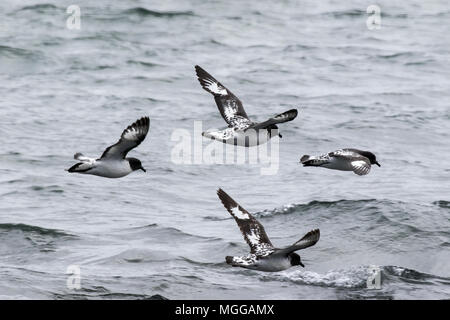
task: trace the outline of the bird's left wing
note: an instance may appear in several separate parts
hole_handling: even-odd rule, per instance
[[[242,130],[248,127],[252,123],[249,119],[244,109],[241,101],[228,89],[202,68],[198,64],[195,68],[198,79],[203,89],[212,94],[213,95],[218,108],[222,116],[229,126]]]
[[[273,252],[274,248],[267,235],[262,225],[247,211],[237,203],[225,192],[220,188],[217,193],[224,206],[234,218],[238,225],[246,241],[251,249],[251,253],[260,256],[265,256]]]
[[[353,169],[353,172],[358,175],[365,175],[369,173],[371,168],[370,160],[365,157],[361,156],[362,157],[357,158],[351,162],[351,165]]]

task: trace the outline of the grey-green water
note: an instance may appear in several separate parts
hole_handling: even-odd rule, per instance
[[[170,299],[197,298],[225,299],[450,298],[450,104],[450,39],[448,32],[450,9],[446,1],[377,2],[381,9],[381,29],[369,30],[366,25],[368,2],[354,1],[207,1],[76,1],[81,9],[81,30],[66,29],[67,7],[75,1],[5,1],[0,2],[0,298],[148,298],[158,294]],[[201,89],[193,71],[196,64],[203,66],[242,99],[248,114],[259,120],[294,107],[302,107],[297,119],[281,126],[280,165],[277,175],[261,176],[258,165],[177,165],[171,161],[171,134],[177,129],[186,129],[193,133],[194,121],[203,119],[205,125],[220,127],[224,125],[211,96]],[[291,244],[312,228],[321,228],[321,238],[317,245],[300,253],[306,266],[277,273],[265,273],[229,267],[224,261],[224,256],[244,254],[248,249],[235,224],[214,194],[220,186],[248,210],[256,214],[277,246]],[[63,170],[74,164],[72,157],[78,151],[98,157],[106,146],[116,141],[124,128],[143,115],[151,116],[150,135],[132,154],[141,159],[148,173],[135,173],[117,180],[69,174]],[[362,178],[350,172],[301,167],[298,162],[301,155],[328,152],[346,146],[374,151],[381,165]],[[366,289],[369,265],[381,267],[382,289]],[[67,267],[78,266],[81,272],[81,290],[67,288]]]

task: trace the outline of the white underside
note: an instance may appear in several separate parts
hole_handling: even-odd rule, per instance
[[[251,147],[266,143],[270,140],[270,138],[267,130],[256,130],[250,129],[246,131],[241,130],[237,130],[233,128],[225,128],[227,129],[216,131],[206,131],[201,134],[206,137],[211,139],[220,141],[224,143],[240,146]]]
[[[330,162],[323,165],[321,166],[323,167],[331,169],[339,170],[344,171],[353,171],[353,166],[352,168],[351,162],[346,159],[344,159],[332,157],[330,160]]]
[[[250,257],[233,257],[233,265],[239,266],[250,269],[269,272],[275,272],[285,270],[292,266],[290,262],[289,258],[284,256],[270,255],[270,256],[257,259],[254,256],[253,259],[247,259]]]
[[[94,175],[111,178],[119,178],[127,175],[133,171],[130,166],[128,160],[95,160],[92,162],[86,163],[86,165],[89,165],[93,168],[85,172],[78,172],[84,174],[89,174]]]

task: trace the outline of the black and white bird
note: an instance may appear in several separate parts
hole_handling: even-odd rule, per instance
[[[140,160],[135,158],[125,158],[128,152],[139,145],[145,138],[149,130],[150,120],[148,117],[142,117],[124,130],[119,141],[115,144],[107,148],[99,159],[89,158],[80,153],[74,154],[74,159],[81,161],[68,169],[68,172],[73,173],[90,174],[110,178],[119,178],[125,176],[134,171],[139,169],[146,172],[142,165]]]
[[[255,270],[272,272],[284,270],[297,265],[304,267],[300,257],[295,251],[307,248],[317,243],[320,237],[320,230],[316,229],[309,232],[297,242],[287,248],[279,249],[274,247],[268,237],[262,225],[248,212],[237,203],[225,192],[220,188],[217,193],[224,206],[234,218],[238,225],[246,241],[250,247],[250,254],[240,257],[234,256],[228,256],[225,258],[227,264]]]
[[[349,148],[341,149],[318,156],[313,156],[305,155],[301,157],[300,162],[305,166],[313,166],[344,171],[352,171],[358,175],[365,175],[369,173],[373,163],[380,167],[381,165],[377,162],[376,157],[372,152]]]
[[[240,100],[229,90],[203,69],[198,64],[195,68],[198,79],[204,90],[212,94],[221,114],[228,126],[216,131],[207,131],[202,133],[203,136],[226,143],[231,144],[248,147],[254,146],[265,143],[275,136],[283,137],[278,132],[277,124],[290,121],[296,118],[298,111],[293,109],[277,115],[263,122],[252,122],[247,115]]]

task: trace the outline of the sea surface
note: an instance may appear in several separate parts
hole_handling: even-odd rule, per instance
[[[0,299],[450,299],[450,290],[450,7],[448,1],[293,1],[198,1],[62,1],[2,0],[0,10]],[[280,125],[279,166],[274,175],[261,175],[262,163],[216,164],[174,161],[174,132],[186,132],[202,144],[192,153],[192,159],[213,142],[194,132],[196,122],[205,129],[225,126],[211,95],[200,87],[193,66],[202,66],[242,100],[248,115],[257,122],[292,108],[300,109],[296,120]],[[231,267],[224,262],[227,255],[245,255],[249,250],[237,226],[215,195],[219,186],[258,218],[277,247],[291,245],[312,228],[320,228],[321,238],[315,246],[298,252],[306,268],[294,267],[282,272],[268,273]],[[141,159],[148,172],[137,171],[119,180],[68,173],[75,151],[95,158],[116,141],[127,126],[145,114],[151,118],[151,129],[145,141],[128,155]],[[375,166],[367,176],[319,168],[302,167],[298,162],[301,155],[323,153],[347,147],[373,151],[382,167]],[[366,287],[371,268],[379,269],[381,282],[379,290]],[[373,3],[381,9],[381,21],[366,25],[374,14],[366,11]],[[79,30],[74,15],[65,10],[74,3],[80,7]]]

